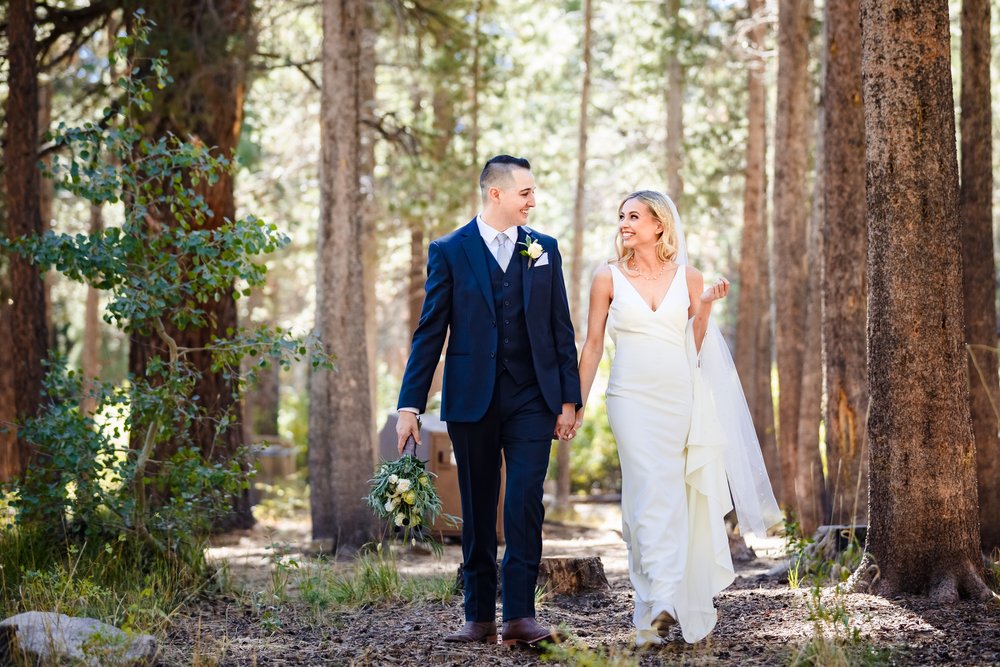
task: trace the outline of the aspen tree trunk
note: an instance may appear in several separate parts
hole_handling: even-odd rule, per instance
[[[870,516],[865,555],[851,582],[855,589],[868,588],[881,595],[924,594],[943,604],[963,598],[988,599],[992,594],[984,583],[976,491],[976,455],[968,403],[968,376],[964,343],[958,173],[951,71],[948,3],[943,0],[861,0],[863,94],[865,114],[867,193],[869,236],[868,362],[871,406],[867,428],[870,451]]]
[[[364,163],[361,126],[361,102],[367,68],[362,66],[362,37],[366,7],[364,0],[323,0],[323,80],[321,98],[321,206],[318,241],[317,312],[316,329],[328,350],[337,355],[337,373],[319,369],[312,377],[310,397],[309,450],[310,495],[314,538],[333,540],[335,548],[357,548],[371,540],[375,533],[375,521],[363,500],[375,462],[369,379],[361,244],[366,226],[362,167]]]
[[[810,80],[808,73],[811,0],[779,0],[777,108],[775,125],[774,210],[774,285],[776,352],[779,383],[778,439],[781,474],[780,502],[785,508],[794,506],[798,432],[799,426],[806,312],[806,234],[809,209],[806,194],[806,177],[808,162]]]
[[[986,0],[963,0],[961,20],[961,176],[960,207],[965,331],[969,352],[970,407],[977,453],[979,506],[982,546],[987,552],[1000,546],[1000,442],[998,438],[1000,399],[998,383],[996,285],[992,223],[991,83],[990,78],[990,3]]]
[[[578,145],[576,183],[573,216],[573,240],[571,254],[569,287],[571,311],[578,348],[582,343],[582,337],[585,329],[583,321],[583,252],[585,236],[586,170],[588,142],[588,125],[591,81],[592,47],[592,0],[583,0],[584,31],[582,61],[582,78],[578,127]],[[557,440],[557,481],[556,508],[563,510],[568,510],[571,481],[571,441]]]
[[[824,118],[824,176],[821,192],[828,214],[824,219],[825,245],[822,264],[825,278],[823,287],[824,305],[823,322],[827,404],[825,418],[828,469],[827,492],[831,507],[831,523],[846,525],[865,524],[868,516],[868,461],[866,425],[869,398],[866,349],[867,276],[860,263],[868,251],[867,211],[865,197],[865,131],[861,89],[861,37],[858,0],[827,0],[824,21],[824,57],[826,61],[823,80]]]
[[[770,303],[770,257],[767,220],[766,143],[766,93],[764,81],[765,63],[761,55],[766,26],[762,16],[765,6],[764,0],[748,0],[748,11],[755,24],[748,33],[752,54],[748,64],[748,129],[743,206],[743,227],[741,243],[735,361],[742,383],[770,479],[777,495],[781,497],[781,478],[775,436],[771,379],[772,371],[772,337]]]

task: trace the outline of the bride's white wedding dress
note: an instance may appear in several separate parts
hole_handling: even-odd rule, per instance
[[[688,318],[689,298],[685,267],[680,265],[660,305],[654,311],[619,268],[612,263],[613,295],[607,325],[616,347],[607,394],[607,415],[617,442],[622,472],[623,537],[627,545],[630,578],[635,591],[634,622],[640,641],[657,642],[651,623],[662,610],[676,618],[686,642],[696,642],[711,633],[717,619],[712,597],[731,584],[735,576],[723,517],[732,507],[726,469],[727,435],[717,416],[713,396],[696,353]]]

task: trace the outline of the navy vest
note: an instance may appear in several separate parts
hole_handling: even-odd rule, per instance
[[[536,380],[524,310],[522,262],[524,259],[515,248],[505,273],[501,268],[484,242],[483,247],[490,270],[491,282],[497,320],[498,334],[496,355],[498,376],[505,369],[519,386]]]

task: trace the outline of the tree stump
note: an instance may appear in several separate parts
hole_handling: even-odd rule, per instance
[[[549,594],[576,595],[592,590],[605,590],[610,589],[610,585],[605,574],[601,559],[597,556],[582,558],[556,556],[543,558],[539,568],[538,585]]]
[[[582,558],[563,556],[543,558],[540,564],[536,585],[547,593],[563,595],[577,595],[593,590],[606,590],[611,588],[604,571],[601,559],[597,556]],[[459,565],[457,570],[455,588],[457,592],[464,591],[463,565]],[[502,577],[500,573],[500,565],[498,561],[498,596],[502,591]]]

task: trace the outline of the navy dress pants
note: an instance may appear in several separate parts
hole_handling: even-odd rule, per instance
[[[489,408],[480,422],[451,422],[447,424],[456,460],[463,518],[462,541],[464,562],[465,614],[466,621],[495,622],[497,584],[496,557],[497,553],[496,518],[500,484],[501,454],[506,466],[506,487],[503,524],[506,546],[502,565],[503,621],[534,616],[535,587],[542,549],[542,525],[544,514],[542,495],[556,419],[546,404],[535,380],[518,386],[507,372],[500,372]]]

